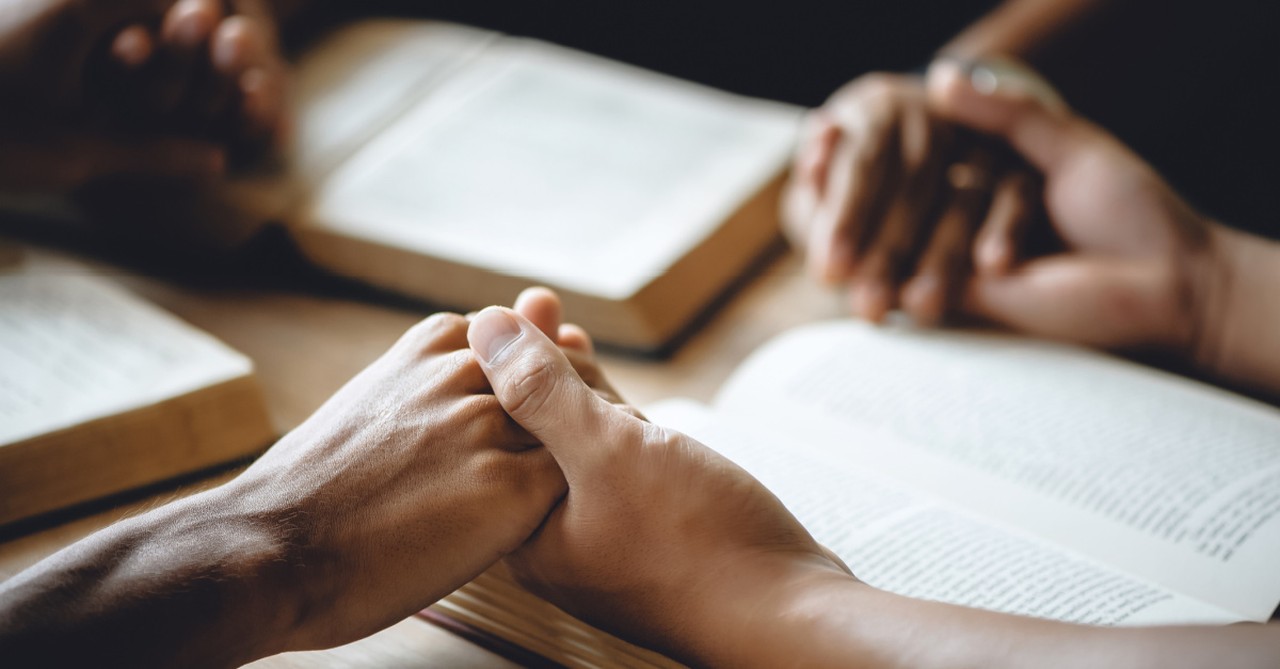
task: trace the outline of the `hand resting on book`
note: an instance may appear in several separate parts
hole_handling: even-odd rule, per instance
[[[492,307],[476,316],[468,336],[499,401],[512,417],[546,447],[565,474],[569,491],[529,542],[506,559],[514,574],[531,589],[583,620],[694,666],[759,667],[888,667],[1273,666],[1280,657],[1280,626],[1104,628],[994,613],[898,596],[858,581],[837,558],[817,544],[773,495],[742,469],[686,435],[645,422],[632,410],[600,398],[576,376],[568,360],[540,330],[512,312]]]
[[[497,397],[514,419],[547,447],[567,479],[570,491],[527,545],[512,555],[507,564],[526,586],[576,616],[637,643],[704,666],[737,666],[731,647],[715,647],[714,641],[730,639],[742,628],[763,623],[774,614],[794,584],[852,580],[844,564],[815,541],[775,496],[740,467],[684,434],[648,423],[632,408],[603,399],[575,375],[569,360],[538,328],[511,310],[488,308],[475,318],[468,336]]]
[[[579,329],[559,325],[559,304],[549,292],[522,295],[514,312],[491,308],[472,318],[439,314],[416,327],[309,419],[234,481],[112,525],[0,584],[0,656],[25,664],[115,663],[124,666],[232,666],[275,652],[334,646],[373,632],[449,593],[505,555],[524,583],[583,619],[697,665],[738,667],[1157,666],[1264,667],[1280,659],[1280,626],[1103,629],[993,613],[893,595],[862,583],[815,541],[773,495],[736,465],[686,436],[648,423],[619,401],[591,362],[591,342]]]

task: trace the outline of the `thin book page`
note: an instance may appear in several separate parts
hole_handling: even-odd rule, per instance
[[[295,110],[291,137],[279,159],[232,178],[226,187],[227,197],[268,218],[296,219],[295,208],[320,189],[327,178],[349,158],[498,37],[496,33],[453,24],[419,20],[372,19],[359,22],[328,36],[303,54],[291,81],[291,103]]]
[[[1081,349],[999,335],[875,328],[851,322],[816,326],[794,331],[744,363],[716,401],[720,409],[735,416],[777,416],[789,429],[823,445],[833,456],[875,468],[905,483],[945,497],[970,510],[1254,620],[1266,620],[1280,600],[1280,573],[1273,569],[1274,556],[1280,553],[1280,413],[1268,406],[1177,377]]]
[[[689,434],[736,462],[770,488],[817,540],[841,556],[859,578],[878,588],[913,597],[1004,612],[1088,624],[1117,625],[1238,622],[1237,615],[969,513],[943,499],[924,494],[858,464],[836,458],[797,435],[753,424],[735,423],[736,418],[688,401],[668,401],[645,410],[650,419]]]
[[[505,40],[488,49],[358,153],[323,187],[307,226],[526,278],[618,301],[632,296],[718,227],[785,166],[800,118],[797,109],[778,104],[747,100],[558,47],[531,41]]]
[[[35,270],[0,275],[0,446],[97,419],[112,416],[252,373],[252,362],[219,341],[77,265],[50,262]]]
[[[356,151],[483,50],[499,37],[495,33],[459,25],[417,20],[367,20],[340,31],[306,53],[298,65],[292,92],[298,111],[289,161],[313,186]]]

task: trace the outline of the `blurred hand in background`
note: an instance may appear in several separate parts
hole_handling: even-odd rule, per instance
[[[874,73],[860,77],[835,93],[825,105],[810,114],[784,199],[783,216],[785,228],[794,245],[805,253],[810,271],[826,283],[848,286],[852,312],[877,323],[893,308],[901,307],[923,323],[936,323],[958,306],[965,279],[972,271],[1002,272],[1012,264],[1018,239],[1038,212],[1039,184],[1034,174],[1001,145],[941,118],[929,108],[923,77]]]

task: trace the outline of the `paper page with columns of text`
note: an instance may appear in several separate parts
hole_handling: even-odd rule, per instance
[[[946,500],[925,494],[825,451],[792,434],[734,422],[731,417],[691,402],[674,399],[645,410],[650,419],[691,435],[743,466],[779,497],[819,542],[836,552],[862,580],[874,586],[908,596],[1011,613],[1098,625],[1134,625],[1192,621],[1219,623],[1240,621],[1241,617],[1018,531],[974,516]]]
[[[1078,348],[994,334],[929,331],[838,322],[795,330],[755,353],[723,387],[716,409],[729,420],[753,425],[765,420],[785,431],[787,438],[850,470],[876,472],[899,483],[944,499],[968,512],[1250,620],[1267,620],[1280,600],[1280,571],[1273,568],[1280,551],[1280,410],[1193,381]]]

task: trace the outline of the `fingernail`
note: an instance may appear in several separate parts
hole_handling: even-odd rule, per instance
[[[500,308],[489,307],[479,313],[471,322],[468,337],[473,349],[483,362],[489,363],[495,359],[515,341],[523,335],[523,330],[514,318]]]
[[[980,93],[987,95],[995,94],[1000,86],[1000,81],[998,75],[992,69],[982,65],[976,65],[971,68],[970,75],[970,82],[974,89]]]

